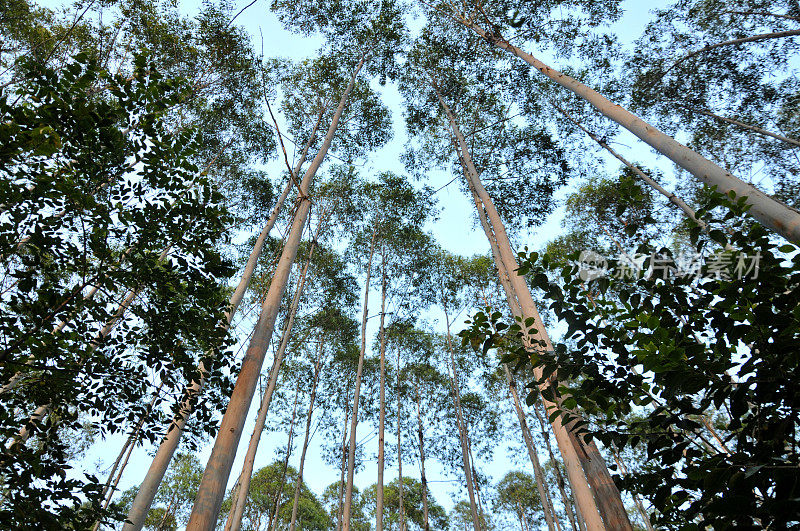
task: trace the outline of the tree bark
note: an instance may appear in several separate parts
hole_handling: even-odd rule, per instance
[[[790,241],[800,242],[800,212],[773,198],[751,185],[740,180],[727,171],[649,124],[621,106],[613,103],[597,92],[573,78],[550,67],[530,54],[511,44],[506,40],[487,31],[473,22],[460,18],[459,22],[476,33],[498,48],[520,58],[549,78],[586,101],[604,115],[629,131],[682,168],[710,186],[717,186],[717,190],[722,193],[734,192],[737,197],[747,197],[747,203],[751,205],[750,214],[765,226]]]
[[[347,479],[344,505],[342,511],[342,531],[349,531],[355,469],[356,437],[356,432],[358,421],[358,411],[363,368],[366,351],[366,328],[368,316],[368,304],[372,265],[375,244],[377,233],[377,225],[373,228],[366,274],[364,300],[361,328],[361,345],[354,389],[354,395],[350,427],[348,456],[347,461]]]
[[[562,424],[558,416],[552,423],[553,429],[568,471],[579,506],[590,531],[609,528],[617,530],[632,529],[620,495],[594,445],[574,436],[570,429]],[[529,319],[533,320],[532,330],[540,336],[541,340],[534,339],[529,329],[525,331],[532,350],[541,341],[548,352],[554,350],[524,278],[510,272],[517,269],[516,260],[503,224],[488,194],[484,188],[472,161],[470,153],[453,113],[437,90],[436,94],[449,120],[456,142],[460,159],[465,168],[469,185],[484,207],[491,234],[488,238],[494,254],[499,276],[507,278],[512,291],[507,293],[512,312],[521,317],[523,323]],[[534,374],[537,380],[542,380],[542,368],[534,367]],[[547,389],[551,383],[540,384],[541,391]],[[559,409],[557,404],[551,404],[551,408]]]
[[[298,477],[296,483],[289,531],[294,531],[296,526],[301,490],[303,482],[303,474],[306,455],[309,444],[311,424],[316,396],[317,387],[322,366],[322,348],[323,344],[321,338],[316,361],[307,414],[305,430],[305,434],[298,470]]]
[[[198,369],[201,379],[191,382],[187,389],[178,414],[172,421],[154,457],[129,511],[122,531],[141,531],[146,518],[158,489],[174,454],[179,445],[187,421],[193,410],[193,402],[200,394],[204,384],[205,366],[201,363]],[[275,205],[265,226],[259,235],[249,257],[239,282],[229,301],[224,326],[229,327],[235,314],[239,307],[251,280],[266,239],[275,223],[292,186],[291,175],[282,193]],[[322,114],[320,113],[310,136],[294,169],[295,178],[305,162],[308,152],[321,122]]]
[[[297,287],[289,309],[287,320],[280,344],[276,352],[267,387],[264,393],[248,447],[239,481],[240,487],[235,503],[235,507],[232,518],[225,527],[226,531],[239,531],[249,490],[257,450],[265,424],[267,415],[276,386],[281,367],[290,338],[296,313],[298,308],[313,255],[320,232],[325,224],[325,220],[321,219],[310,248],[308,257],[299,278]]]
[[[652,525],[648,514],[638,494],[633,493],[634,502],[641,517],[647,531],[655,531]],[[627,476],[628,471],[619,454],[616,448],[612,447],[611,452],[622,474]]]
[[[203,476],[187,527],[191,531],[210,531],[214,529],[225,492],[225,487],[255,389],[282,298],[292,266],[295,260],[305,222],[310,209],[308,194],[313,178],[323,161],[331,144],[349,96],[353,89],[356,78],[366,60],[364,55],[354,70],[348,85],[338,104],[322,146],[306,172],[301,184],[302,195],[287,239],[247,351],[227,409],[223,417],[218,434]]]

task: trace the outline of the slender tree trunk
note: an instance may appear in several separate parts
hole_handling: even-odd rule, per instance
[[[379,412],[377,473],[376,492],[376,531],[383,531],[384,501],[384,479],[385,441],[385,352],[386,348],[385,317],[385,306],[387,286],[387,276],[386,267],[385,246],[382,246],[381,254],[382,260],[381,320],[379,333],[380,338]]]
[[[682,168],[710,186],[717,186],[717,190],[722,193],[734,192],[737,197],[747,197],[747,203],[753,206],[749,212],[761,223],[790,241],[800,242],[800,212],[773,198],[751,185],[740,180],[727,171],[644,121],[621,106],[615,104],[597,92],[571,77],[548,66],[530,54],[511,44],[506,40],[487,31],[473,22],[460,18],[459,22],[497,47],[520,58],[552,80],[575,94],[589,103],[604,115],[629,131]]]
[[[347,443],[348,439],[348,435],[349,403],[346,406],[343,434],[341,449],[342,455],[340,469],[340,480],[338,490],[337,526],[336,531],[341,531],[343,523],[344,491],[346,470],[348,461],[348,447]]]
[[[377,224],[373,230],[370,246],[366,274],[364,300],[361,328],[361,345],[354,389],[352,415],[350,423],[349,446],[347,461],[347,479],[344,505],[342,511],[342,531],[350,531],[350,519],[352,502],[355,467],[355,458],[357,437],[356,432],[358,421],[358,411],[364,361],[366,350],[366,328],[368,316],[368,304],[372,265],[375,244],[377,233]]]
[[[421,480],[422,490],[423,512],[423,531],[429,531],[430,527],[429,522],[429,511],[428,490],[425,463],[424,432],[423,428],[421,408],[421,399],[418,380],[415,380],[415,392],[417,408],[417,417],[418,423],[417,430],[419,447]]]
[[[564,116],[588,135],[593,140],[620,161],[645,183],[657,191],[685,213],[687,217],[691,219],[704,229],[706,229],[706,224],[702,221],[697,219],[695,211],[690,207],[679,197],[674,193],[669,192],[647,174],[620,155],[603,140],[598,137],[587,129],[571,115],[562,108],[553,103],[553,106]]]
[[[507,382],[518,419],[523,438],[533,467],[535,480],[542,504],[545,520],[550,531],[555,531],[554,513],[549,493],[545,484],[543,471],[533,444],[533,439],[529,428],[521,405],[516,383],[512,376],[507,364],[503,364],[504,371],[506,376]]]
[[[480,519],[479,518],[475,496],[471,465],[467,445],[460,399],[460,393],[451,334],[449,315],[447,311],[447,306],[443,297],[442,302],[445,316],[446,328],[446,336],[447,346],[450,357],[452,389],[454,399],[457,425],[462,453],[462,463],[464,468],[465,480],[470,503],[470,508],[474,531],[481,531]]]
[[[554,466],[554,473],[556,477],[556,481],[566,513],[571,525],[572,531],[579,531],[580,528],[577,525],[573,511],[573,502],[566,492],[565,487],[565,482],[560,470],[551,446],[550,441],[549,434],[546,428],[545,420],[539,412],[538,408],[534,405],[533,409],[539,422],[541,431],[547,448],[550,459]]]
[[[468,456],[472,473],[473,484],[475,491],[479,514],[480,525],[482,529],[486,529],[487,526],[487,522],[483,505],[480,486],[480,477],[478,474],[474,461],[474,457],[471,448],[471,440],[469,434],[467,423],[465,421],[464,426],[465,439],[467,443]]]
[[[202,391],[206,369],[202,362],[198,369],[201,379],[191,382],[187,389],[178,414],[171,422],[136,495],[123,527],[123,531],[140,531],[159,487],[174,454],[179,445],[187,421],[193,410],[193,403]],[[282,193],[275,205],[267,222],[258,237],[249,257],[239,282],[229,301],[224,326],[229,327],[235,314],[239,307],[251,280],[267,237],[274,226],[292,187],[292,176],[290,176]],[[321,113],[294,169],[294,178],[298,175],[304,163],[321,121]]]
[[[276,352],[267,387],[263,396],[246,454],[240,479],[240,488],[235,503],[235,508],[232,519],[226,525],[226,531],[239,531],[250,486],[257,450],[265,424],[267,415],[276,386],[282,364],[290,338],[296,313],[298,308],[311,262],[317,243],[317,239],[325,224],[325,220],[323,215],[311,244],[308,257],[301,273],[293,299],[290,306],[284,331],[278,348]]]
[[[571,430],[562,425],[560,416],[552,424],[554,431],[582,512],[590,531],[605,529],[626,530],[631,528],[621,497],[593,442],[588,444],[581,438],[575,437]],[[517,269],[516,260],[503,224],[488,194],[484,188],[472,161],[469,150],[452,112],[437,90],[437,96],[449,119],[459,150],[461,160],[465,167],[470,186],[483,205],[494,236],[488,239],[496,245],[498,255],[496,261],[499,275],[507,277],[514,293],[507,293],[512,311],[522,316],[524,321],[533,318],[533,329],[542,339],[547,351],[552,351],[552,345],[524,278],[510,272]],[[533,368],[537,380],[541,379],[542,368]],[[539,340],[533,338],[528,331],[531,346],[538,344]],[[593,500],[592,490],[597,494]],[[540,387],[549,388],[548,383]],[[557,408],[557,403],[551,406]]]
[[[800,30],[787,30],[785,31],[767,33],[729,40],[709,45],[689,53],[676,61],[666,70],[669,71],[680,63],[698,55],[717,48],[753,42],[759,42],[763,41],[783,38],[800,35]]]
[[[277,492],[275,497],[274,504],[269,523],[268,528],[274,531],[277,527],[279,519],[279,510],[283,495],[284,486],[285,486],[289,460],[292,452],[293,444],[294,430],[300,385],[299,380],[295,390],[295,397],[290,425],[286,455],[283,464],[281,479],[279,483]]]
[[[298,471],[298,475],[295,488],[291,519],[289,529],[289,531],[294,531],[296,526],[301,490],[303,479],[304,464],[309,443],[312,418],[316,396],[317,387],[322,366],[322,349],[323,343],[321,338],[315,366],[314,376],[312,384],[306,421],[304,442],[303,443]]]
[[[774,133],[759,127],[721,116],[717,115],[706,109],[700,109],[680,104],[679,107],[694,113],[710,117],[720,121],[734,125],[743,129],[751,131],[761,135],[770,137],[795,146],[800,146],[800,140]]]
[[[648,531],[655,531],[652,525],[648,514],[640,498],[637,493],[633,493],[634,502],[645,526]],[[620,470],[623,475],[628,475],[628,471],[627,468],[622,460],[620,455],[616,448],[612,446],[610,450]]]
[[[397,351],[397,380],[395,390],[397,401],[397,440],[398,474],[399,511],[399,531],[405,531],[404,498],[404,491],[402,467],[401,423],[402,415],[402,406],[400,398],[400,349],[398,346]]]
[[[308,194],[313,178],[324,159],[330,146],[348,98],[354,87],[356,78],[366,59],[365,55],[357,65],[335,112],[322,146],[306,172],[301,184],[302,193],[295,217],[267,295],[262,306],[261,314],[255,328],[227,409],[223,417],[218,434],[202,479],[187,527],[191,531],[210,531],[214,529],[221,504],[224,497],[226,484],[259,376],[280,304],[297,252],[304,225],[310,209]]]

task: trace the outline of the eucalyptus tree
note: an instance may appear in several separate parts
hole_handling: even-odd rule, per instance
[[[317,64],[329,72],[329,87],[341,95],[335,112],[328,126],[328,130],[322,145],[308,168],[299,186],[298,206],[286,242],[267,296],[262,306],[262,310],[241,369],[210,458],[190,523],[201,528],[210,529],[216,519],[224,492],[224,484],[230,469],[247,410],[249,407],[277,314],[279,302],[283,294],[292,265],[295,259],[301,235],[310,207],[309,191],[315,174],[325,159],[356,84],[363,86],[363,82],[357,82],[358,75],[367,58],[368,51],[364,50],[359,56],[355,65],[341,65],[351,69],[349,76],[334,64]],[[382,115],[372,124],[377,130],[386,126],[381,121]],[[384,141],[384,137],[378,135],[377,141]],[[372,146],[361,146],[366,151]],[[370,118],[357,115],[353,118]]]
[[[413,76],[408,78],[406,91],[420,117],[420,123],[434,135],[438,124],[448,124],[454,148],[458,162],[456,174],[463,173],[479,214],[480,221],[491,247],[500,281],[504,288],[510,308],[526,337],[529,353],[545,352],[553,349],[528,286],[523,278],[515,274],[517,263],[506,228],[492,198],[482,183],[481,174],[472,157],[472,150],[462,131],[459,115],[477,121],[483,108],[491,109],[497,105],[497,96],[482,84],[483,72],[487,67],[485,60],[476,67],[474,54],[455,49],[444,38],[445,32],[436,33],[432,25],[412,53]],[[629,528],[630,524],[619,493],[612,481],[603,459],[594,443],[571,435],[575,425],[563,424],[556,414],[552,424],[585,520],[590,521],[592,529],[601,529],[605,526]],[[554,390],[554,382],[541,379],[542,367],[534,366],[539,389],[551,409],[560,410]],[[530,154],[535,173],[547,173],[555,162],[557,168],[563,168],[558,156],[551,159]],[[423,107],[423,101],[438,102],[438,107]],[[473,125],[474,133],[484,128],[480,122]],[[458,68],[453,68],[453,57],[459,59]],[[467,64],[465,54],[474,61]],[[474,134],[469,142],[475,143]],[[548,201],[546,196],[538,199]]]
[[[364,312],[362,318],[362,347],[359,364],[362,365],[366,350],[366,326],[369,286],[372,263],[377,250],[381,261],[381,309],[379,329],[379,346],[380,366],[378,439],[377,527],[381,529],[384,445],[386,349],[385,329],[387,300],[395,290],[409,291],[409,286],[420,287],[424,280],[424,253],[429,244],[429,238],[422,230],[422,226],[433,214],[433,203],[429,189],[416,190],[406,178],[390,173],[382,173],[377,182],[365,184],[364,191],[368,204],[365,214],[368,224],[354,241],[355,245],[368,238],[370,242],[367,260],[367,283],[365,289]],[[357,416],[360,388],[361,369],[357,372],[349,439],[348,474],[346,486],[348,493],[352,488],[355,463]],[[398,308],[412,304],[412,299],[409,295],[398,294]],[[345,494],[344,514],[349,514],[350,494]],[[348,529],[346,519],[342,529]]]
[[[735,177],[727,170],[685,146],[633,114],[622,106],[614,104],[598,92],[574,78],[549,66],[510,41],[515,40],[510,33],[520,29],[516,36],[523,36],[530,31],[536,41],[536,33],[543,31],[555,10],[568,13],[564,20],[575,20],[593,25],[616,19],[619,14],[619,1],[601,3],[575,0],[544,6],[539,3],[497,2],[487,5],[474,1],[457,4],[453,2],[420,2],[427,6],[430,16],[459,26],[479,37],[491,46],[520,58],[533,68],[585,101],[608,118],[625,128],[699,180],[725,193],[733,192],[736,196],[746,197],[753,217],[771,230],[791,241],[800,241],[800,213],[751,185]],[[540,41],[549,42],[542,33]],[[521,46],[527,46],[524,37]]]

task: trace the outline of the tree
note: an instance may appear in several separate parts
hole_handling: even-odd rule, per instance
[[[535,480],[530,474],[518,471],[511,471],[506,474],[497,485],[497,494],[494,506],[501,511],[513,513],[519,521],[520,529],[524,531],[530,529],[531,525],[542,511],[542,503],[538,493]]]

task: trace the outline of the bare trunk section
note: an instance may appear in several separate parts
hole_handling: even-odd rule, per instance
[[[358,421],[358,410],[364,361],[366,350],[366,328],[368,316],[368,305],[370,284],[375,243],[377,234],[377,226],[374,226],[370,245],[365,284],[364,301],[361,328],[361,345],[353,395],[353,403],[349,437],[349,446],[347,458],[347,479],[344,505],[342,509],[342,531],[350,531],[350,516],[351,512],[355,466],[355,458],[357,437],[356,432]]]
[[[337,528],[336,526],[336,531],[341,531],[342,528],[344,499],[344,489],[346,469],[348,460],[348,447],[347,443],[348,439],[348,435],[349,403],[349,399],[345,411],[344,425],[341,449],[342,454],[340,469],[340,479],[338,489]]]
[[[381,252],[382,262],[381,317],[379,334],[380,340],[379,413],[378,442],[378,465],[376,488],[376,531],[383,531],[384,501],[384,471],[385,449],[385,353],[386,349],[385,316],[385,307],[387,284],[385,246],[382,246]]]
[[[292,454],[294,430],[299,392],[300,385],[299,380],[295,390],[295,397],[290,425],[286,454],[283,464],[281,479],[279,483],[275,498],[272,512],[269,523],[268,528],[274,531],[277,527],[279,519],[279,511],[283,493],[283,489],[285,485],[289,459]]]
[[[300,301],[309,269],[317,243],[317,239],[326,222],[324,218],[320,219],[316,234],[313,238],[308,257],[299,278],[297,287],[289,309],[285,328],[278,348],[276,352],[267,387],[264,392],[263,398],[259,408],[253,432],[248,447],[239,481],[240,486],[233,513],[232,518],[226,525],[225,531],[239,531],[247,498],[258,446],[275,389],[283,360],[290,339],[295,317]]]
[[[398,467],[398,481],[399,503],[399,531],[405,531],[404,501],[404,491],[402,467],[401,427],[401,418],[402,420],[401,410],[402,406],[399,394],[400,390],[400,349],[398,346],[397,353],[397,380],[395,390],[397,401],[397,445]]]
[[[473,480],[470,460],[468,451],[460,399],[460,392],[450,327],[450,321],[446,304],[443,297],[442,302],[444,310],[446,326],[446,334],[447,346],[450,357],[450,366],[452,373],[451,379],[452,385],[452,392],[454,400],[457,426],[462,453],[462,461],[470,504],[470,509],[474,531],[481,531],[480,521],[475,497]]]
[[[697,219],[695,211],[690,207],[679,197],[674,193],[669,192],[648,175],[639,168],[635,166],[618,153],[605,142],[587,129],[571,115],[562,108],[553,103],[553,106],[564,116],[588,135],[593,140],[621,162],[638,176],[645,183],[657,191],[685,213],[688,217],[697,223],[701,228],[706,229],[706,224],[702,221]]]
[[[620,495],[594,445],[574,436],[570,429],[563,425],[559,416],[551,424],[566,465],[578,504],[590,531],[606,529],[623,530],[632,529]],[[529,345],[534,351],[540,342],[548,352],[554,350],[524,278],[510,273],[518,268],[516,260],[503,224],[473,164],[469,150],[452,111],[438,92],[437,96],[448,117],[458,148],[459,157],[466,170],[469,185],[484,207],[478,211],[485,209],[487,235],[494,254],[499,276],[507,278],[512,291],[507,293],[512,312],[521,316],[523,324],[527,319],[533,319],[531,330],[526,330]],[[534,368],[534,376],[540,381],[543,374],[541,368]],[[541,390],[548,389],[550,382],[540,385]],[[550,404],[549,409],[558,409],[558,404]],[[541,339],[534,339],[533,334],[538,335]]]
[[[790,241],[800,242],[800,212],[773,198],[749,184],[737,178],[727,171],[649,124],[621,106],[613,103],[597,92],[571,77],[548,66],[530,54],[511,44],[500,36],[495,35],[472,22],[462,18],[458,21],[497,47],[519,57],[553,81],[572,92],[589,103],[605,116],[623,127],[679,166],[710,186],[717,186],[717,190],[722,193],[734,192],[737,197],[747,197],[747,203],[752,206],[750,212],[754,218],[767,227]]]
[[[322,366],[322,338],[320,338],[320,342],[311,390],[305,428],[305,434],[298,470],[298,475],[295,487],[289,531],[295,531],[301,491],[303,480],[304,465],[307,451],[309,445],[311,424],[316,396],[317,387]]]
[[[423,511],[423,531],[430,531],[429,520],[429,506],[427,480],[425,466],[425,455],[422,416],[421,399],[419,387],[419,382],[415,380],[415,393],[417,409],[417,418],[418,424],[417,429],[419,449],[420,459],[420,467],[422,491]]]
[[[300,202],[272,281],[247,351],[227,409],[223,417],[218,434],[203,476],[187,527],[191,531],[210,531],[214,529],[225,492],[225,488],[262,366],[279,308],[298,249],[304,225],[310,209],[308,194],[313,178],[325,158],[357,76],[366,60],[365,55],[354,70],[348,85],[338,104],[322,146],[306,172],[301,184],[302,195],[298,198]]]
[[[533,467],[535,480],[542,504],[545,520],[550,531],[555,531],[555,520],[554,513],[549,493],[545,484],[544,475],[533,443],[533,439],[522,408],[515,380],[512,376],[507,364],[503,364],[503,368],[505,373],[509,389],[518,419],[523,438]]]
[[[129,511],[122,531],[140,531],[143,525],[164,475],[179,444],[187,421],[193,410],[193,402],[201,392],[204,384],[205,366],[201,363],[198,369],[200,379],[190,383],[178,414],[173,420],[154,457]],[[238,284],[229,301],[224,326],[229,327],[235,314],[239,307],[251,280],[266,239],[276,222],[279,214],[291,189],[293,180],[291,175],[265,226],[257,239]],[[294,170],[295,179],[305,161],[309,150],[321,122],[322,115],[319,114],[316,123]]]

